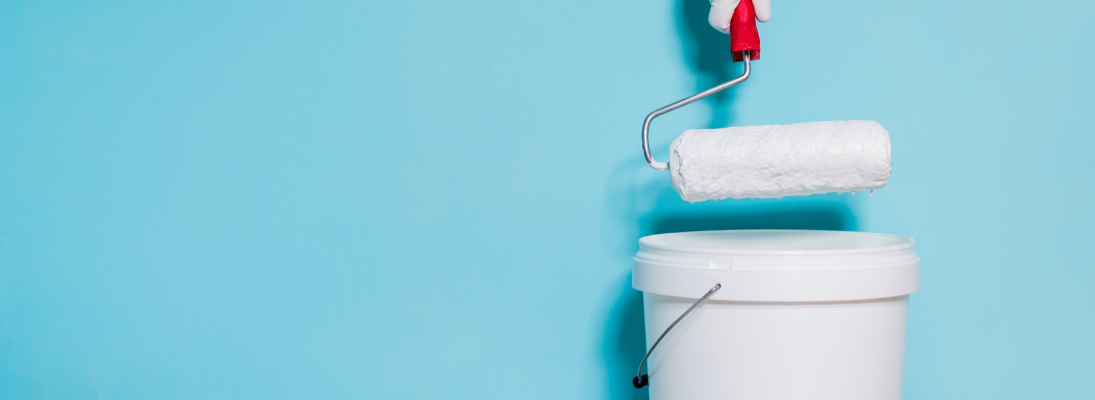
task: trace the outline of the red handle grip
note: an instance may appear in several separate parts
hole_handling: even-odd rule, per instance
[[[756,60],[760,58],[760,40],[756,25],[756,17],[754,7],[751,0],[740,0],[731,20],[730,27],[732,58],[736,62],[743,61],[741,52],[750,51],[750,60]]]

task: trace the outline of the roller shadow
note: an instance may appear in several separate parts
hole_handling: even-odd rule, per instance
[[[815,205],[804,205],[785,207],[773,207],[751,210],[726,210],[715,213],[707,213],[699,215],[663,216],[654,217],[650,227],[652,234],[714,230],[769,229],[839,230],[854,230],[856,226],[855,216],[845,203],[827,203]]]

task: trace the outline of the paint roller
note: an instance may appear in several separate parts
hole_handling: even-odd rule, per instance
[[[731,198],[767,198],[836,192],[840,193],[879,189],[885,185],[891,170],[889,133],[876,121],[843,121],[811,122],[787,125],[754,126],[690,130],[686,131],[670,145],[670,163],[656,162],[651,155],[648,142],[649,126],[654,118],[743,82],[751,75],[750,61],[760,58],[760,44],[753,1],[744,0],[739,2],[730,21],[731,49],[735,62],[743,62],[743,73],[734,79],[649,113],[644,122],[642,141],[645,158],[654,170],[670,172],[672,185],[685,201],[693,202]]]

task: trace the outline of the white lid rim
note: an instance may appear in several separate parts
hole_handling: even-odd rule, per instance
[[[692,232],[667,233],[651,235],[639,238],[640,252],[647,249],[676,253],[682,253],[712,255],[772,256],[853,255],[863,255],[899,251],[913,248],[915,243],[913,239],[896,235],[875,233],[844,231],[820,230],[795,230],[760,229],[756,230],[721,230],[699,231],[694,232],[814,232],[837,232],[890,237],[906,242],[902,244],[862,249],[814,250],[729,250],[707,249],[674,246],[652,243],[652,239],[672,235]]]
[[[707,269],[668,266],[636,262],[633,270],[632,283],[633,288],[648,293],[668,296],[697,299],[717,283],[723,287],[709,298],[716,300],[760,302],[824,302],[877,299],[909,295],[919,290],[919,258],[914,261],[874,268],[835,270],[792,270],[774,271]]]

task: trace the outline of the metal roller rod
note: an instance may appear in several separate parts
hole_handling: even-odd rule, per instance
[[[742,74],[736,78],[661,108],[649,114],[646,118],[643,125],[642,140],[643,149],[646,160],[651,167],[659,171],[666,171],[670,166],[666,163],[654,161],[649,148],[648,139],[648,133],[650,125],[654,118],[674,110],[683,106],[714,94],[736,85],[747,79],[750,75],[750,51],[743,51],[744,70]]]

